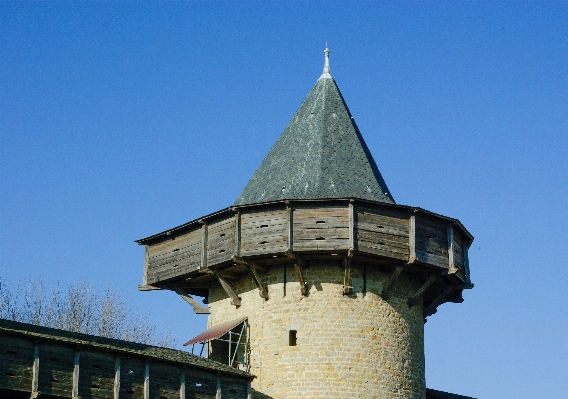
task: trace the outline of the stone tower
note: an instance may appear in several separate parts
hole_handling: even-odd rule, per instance
[[[462,302],[462,289],[471,288],[467,252],[473,238],[459,221],[418,208],[396,204],[351,115],[329,69],[329,52],[326,48],[324,71],[278,140],[232,206],[175,228],[137,241],[146,247],[143,289],[173,289],[194,307],[195,312],[209,314],[208,331],[188,343],[208,342],[208,356],[246,369],[255,375],[252,397],[261,398],[425,398],[424,346],[424,322],[443,302]],[[201,306],[191,295],[207,297],[208,308]]]

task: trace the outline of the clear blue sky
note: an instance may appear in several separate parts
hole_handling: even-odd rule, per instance
[[[321,74],[326,40],[331,50],[331,71],[396,201],[460,219],[476,238],[470,252],[474,290],[464,292],[465,303],[443,305],[426,324],[426,371],[428,387],[481,398],[561,398],[568,392],[568,284],[566,256],[568,241],[568,2],[288,2],[220,3],[204,2],[62,3],[0,2],[1,277],[10,282],[42,275],[48,285],[87,279],[102,289],[108,281],[127,295],[133,307],[147,308],[158,325],[169,324],[181,344],[205,328],[205,317],[194,315],[187,304],[171,292],[137,292],[143,269],[143,248],[132,242],[231,205]]]

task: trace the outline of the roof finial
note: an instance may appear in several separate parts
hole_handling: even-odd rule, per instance
[[[325,61],[324,66],[323,73],[320,78],[331,78],[329,60],[329,56],[330,50],[328,49],[327,42],[326,43],[326,47],[324,51],[325,55]]]

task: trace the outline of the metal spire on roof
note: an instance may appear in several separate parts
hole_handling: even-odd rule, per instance
[[[325,55],[325,61],[324,66],[323,73],[320,78],[320,79],[325,78],[332,78],[330,73],[329,56],[330,51],[327,46],[327,41],[326,43],[326,47],[324,51]]]

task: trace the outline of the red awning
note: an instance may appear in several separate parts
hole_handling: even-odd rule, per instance
[[[227,322],[220,324],[209,329],[195,337],[183,345],[184,346],[193,345],[191,344],[208,342],[214,339],[216,339],[222,336],[235,327],[244,322],[247,318],[243,318]]]

